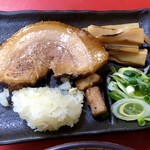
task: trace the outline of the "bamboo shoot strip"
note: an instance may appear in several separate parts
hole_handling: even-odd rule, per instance
[[[121,51],[132,52],[138,53],[139,49],[139,46],[137,45],[121,45],[117,44],[119,45],[109,44],[105,44],[104,47],[109,50]]]
[[[146,61],[148,50],[146,49],[140,49],[138,53],[127,52],[123,52],[119,51],[109,50],[109,60],[111,60],[121,64],[131,65],[140,66],[144,66]]]
[[[112,25],[100,26],[103,27],[107,28],[120,29],[124,29],[124,30],[128,29],[132,29],[139,28],[139,23],[127,23],[129,24],[124,24]]]
[[[120,41],[122,43],[134,43],[140,45],[144,43],[144,29],[142,28],[136,28],[138,29],[133,29],[127,30],[123,32],[119,33],[121,34],[117,34],[114,36],[115,35],[109,36],[111,35],[106,36],[105,34],[105,36],[101,35],[102,36],[98,35],[96,37],[104,44],[112,43],[116,44],[118,43],[119,45]]]

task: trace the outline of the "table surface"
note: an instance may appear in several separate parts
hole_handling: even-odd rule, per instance
[[[127,0],[103,0],[105,1],[99,0],[0,0],[0,10],[3,11],[7,11],[28,10],[96,10],[100,11],[113,10],[128,10],[144,8],[150,8],[150,1],[148,0],[135,0],[131,1]],[[86,136],[67,138],[54,139],[52,140],[40,141],[24,143],[0,146],[0,150],[26,150],[30,149],[41,150],[50,147],[69,142],[84,141],[102,141],[115,143],[119,144],[133,148],[137,150],[150,150],[150,130],[143,130],[141,131],[136,131],[106,134],[90,136]]]

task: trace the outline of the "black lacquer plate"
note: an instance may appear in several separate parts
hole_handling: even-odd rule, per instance
[[[150,37],[150,9],[139,9],[141,10],[125,11],[109,11],[105,12],[87,11],[30,11],[8,12],[0,12],[0,44],[21,28],[28,24],[35,23],[41,21],[45,21],[49,20],[60,21],[67,24],[77,27],[82,28],[87,26],[91,24],[99,25],[118,24],[126,23],[139,22],[141,27],[143,27],[146,35]],[[26,124],[26,122],[19,118],[18,114],[13,112],[12,106],[5,108],[0,105],[0,144],[7,144],[38,140],[55,138],[76,136],[83,135],[99,134],[111,132],[125,131],[136,130],[141,130],[150,128],[150,122],[144,127],[139,127],[137,122],[127,122],[120,120],[116,119],[111,113],[109,118],[105,120],[101,120],[100,118],[93,118],[91,114],[90,109],[85,102],[82,114],[80,120],[73,128],[67,127],[61,127],[58,131],[52,132],[46,132],[42,133],[38,132],[35,132],[29,128]],[[106,102],[109,109],[111,102],[108,98],[106,84],[105,80],[107,75],[110,73],[109,66],[112,65],[116,66],[118,68],[122,66],[115,63],[109,62],[109,63],[97,71],[104,79],[104,81],[101,87]],[[50,86],[56,86],[56,82],[51,76]],[[150,52],[147,58],[146,65],[150,64]],[[142,45],[146,47],[148,45]]]

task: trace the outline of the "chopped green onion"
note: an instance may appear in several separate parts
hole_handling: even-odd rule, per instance
[[[139,115],[145,113],[145,108],[143,107],[144,106],[139,103],[133,102],[129,102],[122,104],[120,107],[120,112],[122,115],[131,117]]]
[[[150,86],[147,90],[147,93],[149,97],[150,95]]]
[[[110,66],[110,68],[112,72],[113,73],[117,72],[116,68],[114,66]]]
[[[133,77],[132,77],[128,78],[128,80],[130,85],[137,84],[138,82],[137,78]]]
[[[128,94],[125,87],[118,81],[117,82],[118,86],[124,93]]]
[[[129,86],[129,84],[127,83],[122,83],[122,84],[125,88]]]
[[[147,94],[145,97],[144,95],[144,101],[149,104],[150,104],[150,98]]]
[[[109,112],[105,112],[107,113],[102,114],[99,116],[97,117],[101,118],[99,119],[103,121],[109,118]]]
[[[142,77],[142,73],[141,75],[138,71],[136,74],[136,77]]]
[[[115,75],[110,75],[110,77],[114,79],[116,81],[118,81],[122,83],[126,83],[126,80],[124,80],[121,78]]]
[[[137,74],[135,72],[128,70],[127,70],[123,72],[123,74],[129,77],[133,77]]]
[[[150,118],[146,118],[148,117],[144,118],[145,121],[150,121]]]
[[[142,84],[140,84],[139,87],[140,90],[143,95],[146,95],[147,93],[147,89],[146,85]]]
[[[139,88],[139,85],[136,85],[134,89],[135,89],[135,90],[134,94],[138,96],[142,95],[141,94],[141,92]]]
[[[117,101],[124,98],[123,96],[119,95],[120,94],[116,91],[113,91],[109,92],[110,99],[111,98]]]
[[[115,116],[116,117],[123,120],[129,121],[133,120],[137,120],[139,116],[140,117],[144,117],[142,118],[146,117],[149,118],[150,114],[150,105],[143,101],[143,100],[128,98],[124,98],[126,99],[122,99],[117,101],[111,105],[111,110],[112,112]]]
[[[150,73],[146,75],[148,76],[146,77],[150,77]]]
[[[147,70],[143,72],[140,70],[135,68],[129,67],[123,67],[118,70],[118,72],[117,72],[112,69],[113,72],[116,72],[111,75],[110,74],[111,79],[111,83],[109,87],[109,94],[110,98],[116,100],[116,102],[111,106],[111,110],[116,117],[120,119],[128,121],[137,120],[140,126],[144,126],[146,125],[146,121],[150,121],[150,74],[147,74]],[[112,87],[114,88],[110,88],[110,87]]]
[[[143,117],[138,117],[138,119],[137,120],[139,125],[143,127],[144,126],[146,125],[146,122]]]
[[[147,79],[149,78],[140,70],[132,67],[122,67],[124,68],[120,68],[118,71],[118,72],[123,74],[125,71],[131,71],[133,73],[138,74],[136,75],[141,74],[142,78]],[[132,75],[131,76],[132,78]]]

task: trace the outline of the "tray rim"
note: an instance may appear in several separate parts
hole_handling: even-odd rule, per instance
[[[150,13],[150,8],[140,8],[142,9],[126,10],[110,10],[106,11],[90,10],[28,10],[10,11],[0,11],[0,15],[5,16],[10,15],[10,16],[14,15],[27,14],[39,14],[51,13],[62,14],[62,13],[66,14],[70,13],[79,14],[87,14],[85,13],[97,14],[102,13],[100,14],[111,13],[128,13],[126,12],[135,13],[144,11],[149,11]],[[26,142],[30,142],[42,140],[55,139],[62,138],[73,137],[89,135],[94,135],[105,134],[112,133],[123,132],[127,131],[128,132],[135,131],[146,130],[150,130],[150,127],[147,126],[143,128],[140,127],[135,129],[135,128],[125,130],[127,129],[124,128],[120,130],[116,129],[114,129],[114,130],[110,132],[110,131],[105,132],[99,131],[92,131],[89,133],[85,132],[87,131],[82,131],[82,133],[71,133],[71,136],[70,136],[67,134],[59,135],[59,137],[43,137],[37,136],[39,137],[33,137],[17,139],[6,140],[0,141],[0,145],[6,145],[19,143]]]
[[[64,13],[71,13],[69,12],[73,13],[71,12],[76,13],[96,13],[94,14],[99,13],[111,13],[109,12],[113,13],[112,12],[116,13],[121,12],[121,13],[132,12],[148,11],[150,11],[150,8],[139,8],[141,9],[126,10],[110,10],[106,11],[94,10],[24,10],[8,11],[1,11],[0,9],[0,15],[15,15],[19,14],[34,13],[58,13],[58,14],[63,12]]]

